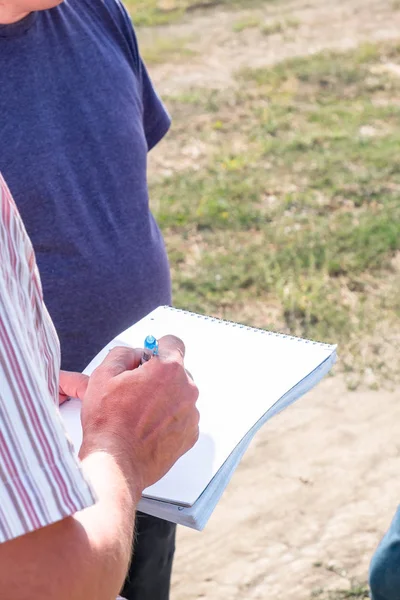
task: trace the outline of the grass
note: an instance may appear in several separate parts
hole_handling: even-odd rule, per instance
[[[179,21],[189,11],[197,9],[213,8],[216,6],[223,6],[227,8],[234,9],[242,7],[248,8],[260,6],[266,3],[274,2],[276,0],[127,0],[126,5],[136,26],[152,26],[163,25]]]
[[[326,592],[326,591],[322,589],[316,590],[313,592],[311,598],[314,600],[356,600],[356,599],[360,600],[369,599],[369,589],[367,585],[361,584],[357,582],[353,582],[348,590],[344,590],[340,589]]]
[[[276,35],[274,34],[282,33],[290,29],[294,29],[300,26],[300,21],[296,19],[292,18],[287,18],[289,19],[272,21],[264,24],[261,28],[262,33],[267,36]]]
[[[141,54],[146,64],[151,65],[186,60],[191,57],[195,56],[196,53],[187,46],[192,40],[189,38],[176,38],[172,39],[167,37],[157,37],[148,45],[143,44],[141,48]]]
[[[400,45],[386,45],[367,45],[343,54],[327,53],[285,61],[271,68],[247,70],[238,74],[238,87],[226,91],[194,90],[166,101],[177,123],[169,142],[182,146],[194,139],[207,146],[209,153],[190,168],[176,171],[170,176],[152,181],[151,192],[158,219],[164,232],[172,263],[175,305],[194,310],[326,341],[339,342],[342,368],[354,388],[367,373],[371,387],[387,377],[392,378],[395,369],[385,353],[397,339],[400,304],[397,293],[400,276],[395,260],[400,248],[400,157],[399,153],[400,81],[381,68],[385,60],[400,60]]]
[[[196,3],[194,0],[165,0],[164,2],[159,0],[127,0],[126,5],[136,26],[150,26],[167,24],[178,20],[184,15],[186,10]]]
[[[253,28],[257,28],[260,27],[260,18],[254,15],[250,15],[248,16],[243,18],[239,20],[234,24],[233,29],[234,32],[239,33],[245,30]]]
[[[328,589],[322,587],[314,589],[311,594],[311,600],[336,600],[365,599],[369,598],[369,587],[367,584],[349,576],[346,570],[339,568],[332,564],[325,565],[322,561],[317,561],[312,566],[316,568],[323,568],[341,578],[347,584],[345,588],[332,589],[330,586]]]
[[[332,596],[332,600],[359,599],[369,599],[369,590],[367,586],[356,584],[349,590],[338,591]]]

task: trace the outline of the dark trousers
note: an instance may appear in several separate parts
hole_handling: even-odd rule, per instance
[[[175,548],[176,525],[138,512],[136,519],[136,536],[132,562],[121,595],[128,600],[168,600],[173,559]]]

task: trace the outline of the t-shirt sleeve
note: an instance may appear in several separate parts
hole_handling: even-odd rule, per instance
[[[140,76],[142,92],[143,108],[143,117],[144,129],[149,151],[165,136],[169,129],[171,123],[171,119],[165,107],[153,86],[145,65],[140,58]]]
[[[146,67],[141,57],[137,39],[129,14],[120,0],[107,0],[109,7],[116,15],[120,27],[131,51],[133,64],[138,77],[140,88],[143,107],[143,125],[149,151],[165,136],[171,124],[171,118],[165,106],[153,85]]]
[[[80,465],[66,436],[56,404],[57,396],[59,352],[55,345],[57,339],[47,312],[42,302],[40,283],[30,243],[11,197],[0,175],[0,254],[2,258],[0,265],[0,543],[4,542],[54,523],[95,503],[95,496],[81,469]]]

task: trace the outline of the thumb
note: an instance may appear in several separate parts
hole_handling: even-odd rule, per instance
[[[59,392],[60,396],[66,398],[70,397],[77,398],[82,400],[86,392],[87,387],[89,379],[88,376],[81,373],[74,372],[60,371],[59,388]]]

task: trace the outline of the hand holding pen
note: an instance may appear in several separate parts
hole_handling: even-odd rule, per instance
[[[144,342],[144,347],[141,359],[141,365],[147,362],[154,356],[159,356],[159,349],[158,342],[154,336],[148,335]],[[192,374],[186,369],[185,370],[188,376],[193,380]]]
[[[144,489],[159,480],[185,452],[195,444],[199,435],[199,415],[196,405],[198,389],[184,367],[185,347],[181,339],[168,334],[158,340],[148,340],[144,350],[125,347],[116,347],[111,350],[103,362],[90,376],[86,393],[82,403],[81,417],[83,433],[83,441],[80,453],[81,460],[94,451],[106,452],[115,457],[128,481],[132,483],[132,491],[138,499]],[[146,351],[144,368],[138,368],[143,362],[143,355]]]
[[[148,335],[144,342],[144,348],[141,360],[141,365],[149,361],[153,356],[157,356],[159,348],[158,347],[158,342],[154,336]]]

